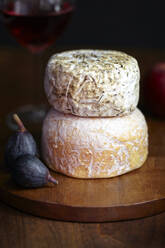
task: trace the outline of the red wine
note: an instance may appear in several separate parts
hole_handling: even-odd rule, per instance
[[[55,12],[47,14],[42,14],[34,15],[29,13],[24,15],[16,13],[12,10],[3,11],[4,18],[4,22],[9,31],[16,40],[22,45],[28,48],[31,52],[36,53],[40,52],[44,50],[55,42],[58,37],[64,30],[72,14],[74,7],[68,4],[66,4],[60,12]]]

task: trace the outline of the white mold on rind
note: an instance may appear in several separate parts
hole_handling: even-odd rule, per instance
[[[68,114],[64,114],[52,109],[51,109],[47,115],[43,125],[42,140],[42,155],[48,167],[55,171],[60,172],[69,176],[79,178],[105,178],[117,176],[126,173],[142,166],[147,157],[148,151],[148,134],[146,122],[142,113],[137,109],[127,116],[111,118],[101,117],[102,118],[93,117],[78,117]]]
[[[136,108],[139,98],[139,86],[140,72],[136,59],[122,52],[101,50],[75,50],[73,51],[67,51],[53,55],[50,59],[47,66],[45,78],[45,90],[49,103],[57,110],[64,113],[69,113],[80,116],[122,116],[130,113]]]

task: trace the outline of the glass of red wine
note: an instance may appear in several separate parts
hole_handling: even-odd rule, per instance
[[[2,19],[6,27],[11,35],[15,38],[18,43],[29,50],[34,56],[34,61],[35,59],[39,60],[41,54],[49,47],[54,44],[58,37],[62,34],[66,27],[70,19],[75,8],[75,0],[0,0],[0,10],[3,18]],[[41,122],[45,115],[46,109],[44,105],[39,105],[40,97],[37,92],[42,92],[43,81],[39,81],[36,77],[40,74],[41,67],[40,66],[41,61],[37,61],[33,66],[34,72],[34,79],[33,89],[35,104],[21,107],[17,112],[22,118],[26,122]],[[8,123],[10,127],[14,129],[13,123],[11,119],[11,114],[8,117]]]

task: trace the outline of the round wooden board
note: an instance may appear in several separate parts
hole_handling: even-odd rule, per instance
[[[150,155],[145,163],[141,168],[121,176],[109,179],[94,179],[87,180],[70,178],[66,176],[52,172],[53,176],[58,179],[59,183],[58,185],[49,185],[43,188],[29,190],[20,188],[13,183],[9,174],[2,169],[0,172],[0,199],[9,205],[23,211],[34,215],[58,220],[88,222],[98,222],[115,221],[140,218],[153,215],[165,211],[165,153],[164,149],[165,145],[164,130],[164,121],[148,119],[149,137],[149,153]],[[0,136],[0,161],[3,162],[3,153],[4,147],[7,137],[12,133],[6,127],[5,123],[1,123]],[[31,126],[27,125],[30,131],[35,137],[36,141],[40,139],[41,131],[41,125]],[[3,168],[3,163],[1,163]]]
[[[58,185],[49,185],[43,188],[37,189],[22,189],[16,186],[11,180],[10,175],[2,170],[0,174],[0,199],[6,203],[18,209],[34,215],[58,220],[88,222],[101,222],[122,220],[139,218],[153,215],[161,212],[165,210],[165,158],[161,157],[149,157],[143,166],[139,169],[124,175],[110,179],[100,179],[86,180],[70,178],[56,173],[51,174],[60,181]]]

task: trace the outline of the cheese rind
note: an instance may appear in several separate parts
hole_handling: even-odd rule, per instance
[[[126,173],[142,166],[147,157],[148,151],[148,135],[146,122],[142,113],[137,109],[127,116],[111,118],[89,118],[78,117],[68,114],[64,114],[52,109],[51,109],[47,115],[43,125],[42,140],[42,155],[46,163],[51,169],[69,176],[79,178],[107,178],[117,176]]]
[[[130,113],[136,108],[139,98],[139,84],[140,74],[138,64],[135,58],[122,52],[101,50],[77,50],[73,51],[69,51],[56,54],[50,58],[47,66],[45,78],[45,90],[49,103],[57,110],[64,113],[71,113],[80,116],[122,116]]]

